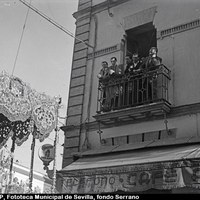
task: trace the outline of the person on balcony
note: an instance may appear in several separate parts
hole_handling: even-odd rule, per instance
[[[157,72],[162,63],[162,58],[158,57],[157,55],[158,51],[157,47],[151,47],[149,51],[149,55],[145,60],[143,66],[144,73],[147,74],[147,78],[145,79],[143,85],[147,85],[145,87],[147,88],[146,93],[146,97],[148,101],[153,101],[155,98],[156,100],[156,93],[157,86],[156,88],[157,83],[157,79],[158,75]]]
[[[158,57],[157,55],[158,51],[157,47],[151,47],[151,49],[149,51],[149,56],[148,56],[145,64],[148,71],[152,71],[158,69],[162,62],[162,58]]]
[[[137,66],[139,59],[137,60],[130,54],[125,57],[125,70],[124,74],[125,72],[126,81],[124,87],[125,85],[125,92],[124,97],[123,99],[126,106],[131,106],[133,102],[134,83],[134,80],[133,75],[137,74],[136,73]]]
[[[119,78],[121,78],[123,74],[123,70],[122,65],[118,65],[117,62],[117,58],[115,57],[113,57],[109,60],[111,61],[111,66],[109,67],[110,73],[110,75],[113,80],[113,82],[112,87],[108,87],[110,88],[111,106],[111,110],[114,110],[120,107],[121,105],[121,99],[123,91],[123,87],[119,84],[118,83]]]
[[[117,64],[117,58],[116,57],[112,57],[110,60],[111,62],[111,66],[109,67],[110,71],[110,75],[122,75],[123,73],[123,71],[122,66]]]
[[[132,56],[133,68],[132,72],[133,76],[133,83],[132,81],[133,87],[132,86],[133,90],[133,95],[132,99],[133,105],[134,105],[138,104],[141,100],[141,96],[139,96],[139,89],[141,88],[142,80],[142,69],[141,67],[143,63],[143,61],[139,56],[138,52],[134,52]]]
[[[101,63],[102,67],[102,68],[97,76],[99,79],[105,79],[109,77],[110,75],[110,71],[108,65],[109,64],[105,61],[104,61]]]
[[[125,69],[124,73],[125,75],[129,75],[132,74],[133,70],[133,66],[132,57],[131,55],[127,55],[125,58]]]
[[[110,76],[110,70],[108,66],[108,63],[105,61],[101,62],[102,68],[97,76],[99,78],[101,91],[101,110],[104,112],[109,111],[110,103],[110,96],[111,96],[109,87],[107,86],[108,84],[108,80]]]
[[[134,52],[132,56],[133,70],[132,70],[134,74],[135,75],[136,75],[141,72],[141,66],[143,62],[142,63],[142,59],[140,59],[139,54],[136,52]]]
[[[127,106],[131,104],[130,101],[131,103],[132,91],[132,84],[128,83],[130,82],[131,76],[133,73],[133,68],[132,55],[130,54],[125,57],[125,72],[124,70],[125,78],[124,91],[122,98],[122,106]]]

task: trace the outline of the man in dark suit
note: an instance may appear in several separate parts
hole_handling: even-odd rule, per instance
[[[139,56],[137,52],[136,52],[134,53],[133,53],[132,57],[133,69],[134,70],[132,70],[135,75],[140,72],[141,72],[141,69],[142,61]]]
[[[125,69],[124,73],[127,75],[128,75],[132,74],[133,70],[133,66],[132,57],[131,55],[127,55],[125,58]]]
[[[108,68],[108,63],[105,61],[104,60],[101,64],[102,66],[102,70],[101,68],[100,73],[96,76],[101,79],[105,79],[109,77],[110,73],[109,66]]]
[[[111,66],[109,67],[110,71],[110,74],[113,75],[122,75],[123,73],[123,71],[122,66],[117,64],[117,58],[116,57],[112,57],[110,60],[111,62]]]
[[[123,88],[120,84],[117,84],[117,80],[122,77],[123,73],[123,69],[122,65],[118,65],[117,63],[117,59],[116,57],[112,57],[110,60],[111,62],[111,66],[109,67],[111,79],[113,79],[114,84],[111,88],[110,86],[111,102],[111,110],[117,109],[121,106],[121,102],[119,97],[121,97],[122,96]]]
[[[101,111],[105,112],[108,111],[109,111],[110,104],[110,100],[112,99],[110,99],[111,93],[110,95],[110,90],[107,86],[107,83],[110,76],[110,71],[108,65],[109,64],[105,61],[101,62],[102,68],[97,76],[99,79],[100,86],[101,90]]]
[[[134,52],[132,56],[133,68],[132,72],[133,74],[133,83],[132,81],[133,87],[133,92],[132,103],[135,105],[139,103],[140,100],[141,102],[141,98],[139,94],[139,90],[141,86],[142,82],[142,69],[141,67],[143,63],[142,59],[140,58],[138,52]]]

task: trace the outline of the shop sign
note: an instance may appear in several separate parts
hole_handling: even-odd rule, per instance
[[[116,174],[107,174],[86,176],[66,177],[63,186],[65,192],[70,193],[92,193],[109,192],[113,192],[119,190],[131,192],[132,191],[136,192],[137,191],[144,191],[152,188],[159,189],[170,189],[180,187],[190,186],[191,187],[200,188],[200,167],[184,167],[182,168],[174,168],[151,170],[146,170],[135,172],[128,172]]]

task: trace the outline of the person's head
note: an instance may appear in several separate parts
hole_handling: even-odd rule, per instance
[[[125,62],[126,64],[130,64],[132,61],[132,57],[129,55],[128,54],[125,58]]]
[[[137,62],[139,60],[139,56],[137,52],[134,52],[132,56],[132,58],[133,62]]]
[[[105,61],[104,61],[101,63],[103,68],[108,68],[108,63]]]
[[[115,57],[113,57],[109,60],[111,61],[111,65],[114,66],[115,66],[117,62],[117,58]]]
[[[151,56],[155,55],[153,56],[157,55],[158,50],[157,47],[151,47],[151,49],[149,51],[149,55]]]

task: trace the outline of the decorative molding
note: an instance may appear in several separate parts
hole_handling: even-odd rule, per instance
[[[157,40],[158,39],[163,39],[165,37],[175,34],[189,30],[200,27],[200,19],[195,19],[197,20],[194,20],[190,22],[178,25],[179,26],[175,26],[171,28],[162,30],[158,32]]]
[[[121,49],[121,45],[119,44],[106,48],[96,51],[95,51],[94,55],[95,57],[99,57],[105,55],[118,51],[122,50]],[[88,54],[88,60],[91,59],[92,59],[93,55],[93,53],[89,53],[91,54]]]

